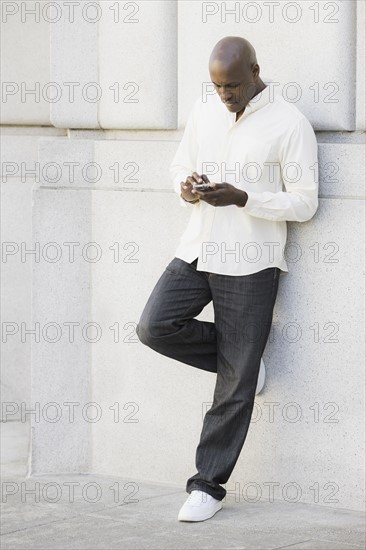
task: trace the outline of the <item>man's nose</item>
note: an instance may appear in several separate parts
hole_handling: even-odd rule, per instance
[[[226,102],[232,99],[233,97],[233,96],[232,92],[228,91],[222,91],[221,94],[221,100],[224,102]]]

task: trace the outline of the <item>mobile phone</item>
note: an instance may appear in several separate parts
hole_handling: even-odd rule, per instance
[[[210,182],[207,176],[205,175],[201,175],[201,177],[204,181],[204,183],[202,184],[195,184],[193,185],[194,189],[196,189],[202,191],[206,191],[204,190],[210,189]]]
[[[202,191],[206,190],[210,188],[210,185],[208,183],[204,183],[202,184],[194,184],[193,187],[194,189]]]

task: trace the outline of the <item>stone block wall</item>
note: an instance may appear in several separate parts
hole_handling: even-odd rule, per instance
[[[52,2],[1,2],[2,52],[1,174],[3,320],[2,375],[3,421],[32,419],[29,474],[91,472],[184,485],[194,470],[194,457],[204,415],[212,398],[215,377],[154,353],[139,342],[134,330],[149,293],[172,256],[191,211],[181,208],[169,178],[168,167],[180,139],[192,103],[203,90],[211,91],[207,63],[214,44],[225,35],[240,35],[250,40],[256,49],[262,76],[273,79],[286,98],[304,112],[316,131],[319,145],[320,205],[315,218],[303,224],[289,223],[289,273],[281,277],[272,330],[264,355],[267,368],[266,390],[257,397],[249,434],[227,488],[245,499],[276,498],[361,510],[364,427],[363,393],[364,369],[362,286],[364,261],[363,244],[365,157],[365,3],[360,1],[218,2],[161,0],[128,2],[79,0],[74,6],[60,0]],[[210,303],[197,318],[214,320]],[[37,411],[27,415],[24,408]]]

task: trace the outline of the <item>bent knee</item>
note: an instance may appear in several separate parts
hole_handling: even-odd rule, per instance
[[[148,324],[145,323],[140,320],[136,327],[136,333],[140,342],[146,345],[148,345],[150,341],[150,334]]]
[[[162,340],[164,337],[173,332],[173,329],[165,323],[160,322],[151,320],[140,319],[140,320],[136,327],[136,333],[141,343],[150,346],[158,340]]]

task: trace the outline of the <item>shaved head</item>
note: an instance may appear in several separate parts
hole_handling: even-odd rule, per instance
[[[209,62],[210,66],[216,63],[231,64],[239,62],[245,64],[250,68],[257,63],[256,53],[254,48],[250,42],[242,37],[229,36],[220,40],[215,46],[211,54]]]
[[[255,49],[249,41],[241,37],[231,36],[227,36],[222,39],[214,46],[209,59],[209,70],[212,81],[218,94],[223,102],[230,112],[237,112],[237,121],[243,113],[248,102],[256,95],[266,87],[263,81],[259,78],[260,68],[257,62]]]

